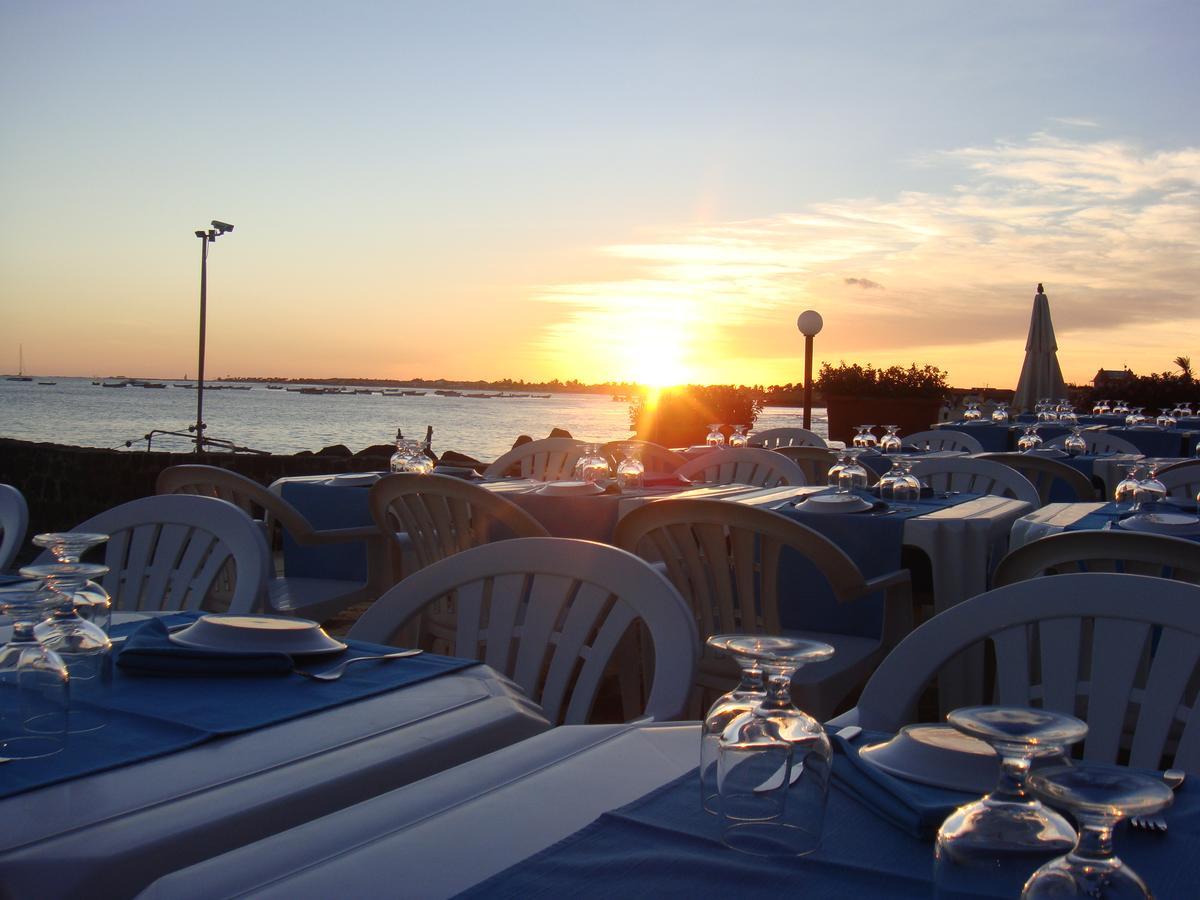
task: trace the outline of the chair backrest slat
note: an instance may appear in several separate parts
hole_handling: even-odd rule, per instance
[[[1186,696],[1187,687],[1200,665],[1200,644],[1188,635],[1165,627],[1160,633],[1153,664],[1146,681],[1130,755],[1130,765],[1152,769],[1160,767],[1163,748],[1172,737],[1171,732],[1177,720],[1178,706],[1174,699]]]
[[[1026,629],[1022,626],[1002,630],[992,636],[996,654],[996,684],[997,702],[1003,705],[1026,706],[1030,704],[1030,657],[1028,651]]]
[[[554,595],[561,604],[570,591],[574,592],[559,629],[554,638],[555,651],[550,662],[541,696],[541,702],[548,718],[556,721],[566,709],[574,691],[591,689],[592,693],[583,700],[585,707],[582,712],[585,718],[590,709],[599,675],[581,682],[580,678],[592,662],[589,658],[591,642],[597,628],[602,627],[605,615],[613,603],[612,594],[597,585],[585,585],[577,583],[562,584],[559,579],[554,579]]]
[[[595,702],[605,671],[605,662],[616,654],[619,643],[637,620],[637,614],[622,600],[614,599],[607,615],[603,616],[600,626],[593,639],[570,695],[569,704],[565,714],[567,720],[582,721],[587,719]],[[591,586],[587,586],[587,590],[596,590]]]
[[[1135,689],[1135,678],[1146,652],[1151,629],[1148,623],[1100,618],[1094,622],[1092,640],[1092,663],[1088,704],[1088,749],[1092,755],[1105,759],[1115,759],[1120,748],[1125,716]]]
[[[1045,706],[1060,710],[1072,710],[1076,709],[1082,642],[1083,621],[1076,617],[1066,617],[1042,621],[1039,630],[1041,657],[1042,699]]]

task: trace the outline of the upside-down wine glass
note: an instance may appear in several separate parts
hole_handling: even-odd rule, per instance
[[[1142,468],[1139,463],[1125,467],[1125,476],[1114,489],[1114,501],[1117,505],[1119,512],[1131,512],[1138,500],[1138,495],[1142,477]]]
[[[1058,900],[1068,898],[1099,898],[1103,900],[1150,900],[1152,894],[1143,880],[1114,854],[1112,845],[1114,825],[1126,817],[1153,814],[1173,803],[1171,788],[1161,779],[1118,768],[1057,766],[1041,770],[1029,778],[1030,786],[1051,804],[1067,809],[1078,824],[1078,840],[1070,852],[1043,865],[1029,878],[1021,894],[1022,900]]]
[[[868,487],[869,477],[867,470],[859,461],[858,457],[863,452],[863,448],[854,448],[846,451],[849,462],[839,471],[837,481],[838,493],[847,493],[859,490],[864,490]]]
[[[1151,505],[1166,498],[1167,490],[1165,484],[1158,478],[1157,465],[1151,464],[1146,469],[1145,477],[1139,480],[1137,489],[1136,500],[1139,505]]]
[[[1155,424],[1160,428],[1167,430],[1175,428],[1177,424],[1177,418],[1163,407],[1155,420]]]
[[[107,724],[108,718],[103,703],[112,683],[112,643],[101,627],[78,616],[73,597],[89,580],[101,577],[109,571],[108,566],[86,563],[55,563],[23,567],[19,573],[24,577],[43,581],[55,604],[49,618],[36,625],[33,633],[43,646],[57,653],[67,667],[71,682],[71,692],[67,723],[68,733],[84,733],[98,730]]]
[[[110,540],[107,534],[80,532],[52,532],[35,535],[32,540],[35,545],[49,550],[58,563],[79,563],[88,550]],[[77,610],[82,617],[94,623],[107,633],[111,623],[111,597],[101,585],[93,580],[87,580],[74,591],[73,598]]]
[[[621,489],[638,489],[644,486],[644,477],[645,467],[641,459],[641,449],[638,445],[631,443],[622,443],[619,448],[622,454],[622,458],[618,464],[616,472],[617,482]]]
[[[886,433],[880,442],[880,450],[885,454],[896,454],[903,452],[903,443],[899,435],[899,425],[884,425]]]
[[[1087,453],[1087,444],[1086,440],[1083,436],[1081,426],[1075,424],[1071,433],[1064,441],[1064,450],[1072,457]]]
[[[739,448],[746,447],[749,440],[745,432],[746,430],[746,425],[735,425],[733,434],[729,435],[728,444],[729,448]]]
[[[838,453],[838,457],[827,473],[827,484],[838,487],[841,473],[851,462],[848,452],[846,448],[842,448]]]
[[[897,504],[915,504],[919,502],[922,489],[920,478],[911,470],[915,460],[906,455],[896,458],[896,464],[898,471],[898,476],[893,488],[893,497]],[[913,506],[906,505],[893,507],[896,512],[905,512],[913,510]]]
[[[757,658],[750,655],[732,654],[728,647],[731,640],[754,636],[723,634],[707,637],[706,644],[718,652],[730,654],[740,667],[740,681],[736,687],[719,698],[709,709],[702,726],[700,756],[700,780],[701,802],[703,810],[717,816],[720,812],[717,774],[720,738],[729,724],[739,716],[756,708],[766,695],[763,683],[763,673]]]
[[[39,642],[34,634],[35,626],[58,600],[39,581],[19,581],[0,585],[0,610],[13,618],[12,633],[7,644],[0,648],[0,758],[10,761],[35,759],[59,753],[65,746],[69,689],[69,673],[62,659]]]
[[[709,431],[705,439],[707,445],[713,449],[719,448],[724,446],[726,442],[725,435],[721,430],[723,426],[721,423],[708,424]]]
[[[813,852],[820,846],[833,754],[822,724],[793,705],[790,692],[793,675],[803,665],[828,659],[835,651],[830,645],[810,640],[776,637],[732,639],[727,646],[732,653],[758,658],[767,679],[765,698],[751,711],[742,714],[728,724],[719,742],[718,787],[723,842],[733,849],[759,856],[796,856]]]
[[[877,446],[877,441],[872,431],[875,425],[856,425],[858,432],[853,438],[852,443],[853,447],[861,449],[870,449]]]
[[[991,414],[991,419],[994,424],[998,424],[1007,425],[1010,420],[1010,416],[1007,404],[1001,402],[996,404]]]
[[[963,413],[963,422],[976,422],[981,420],[982,414],[977,401],[968,401],[965,409]]]
[[[609,464],[601,451],[600,445],[592,443],[585,445],[573,469],[574,480],[595,484],[607,481],[610,473]],[[622,445],[623,450],[627,445]]]
[[[1041,445],[1043,439],[1038,435],[1036,424],[1031,424],[1026,426],[1025,430],[1021,437],[1017,440],[1017,447],[1020,452],[1026,452],[1035,449]]]
[[[1114,415],[1128,415],[1130,411],[1129,407],[1123,400],[1115,400],[1111,412]]]
[[[1000,757],[1001,771],[997,787],[980,800],[960,807],[944,821],[937,835],[934,866],[935,897],[941,900],[975,895],[972,889],[984,879],[997,896],[1016,896],[1032,872],[1043,863],[1068,851],[1076,842],[1075,830],[1060,814],[1043,806],[1027,788],[1026,779],[1032,760],[1063,754],[1064,748],[1084,738],[1088,725],[1075,717],[1040,709],[983,706],[958,709],[948,714],[949,723],[961,732],[989,743]]]
[[[1093,407],[1092,415],[1107,415],[1110,411],[1110,407],[1107,400],[1097,400]]]

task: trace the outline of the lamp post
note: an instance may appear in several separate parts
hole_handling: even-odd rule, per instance
[[[811,429],[813,338],[822,330],[823,320],[820,314],[813,310],[806,310],[800,314],[797,320],[798,330],[805,335],[804,394],[804,429]]]
[[[196,453],[202,452],[204,439],[203,404],[205,350],[206,328],[206,277],[208,246],[220,236],[233,231],[234,226],[213,219],[210,230],[195,230],[195,236],[200,238],[202,247],[201,260],[199,339],[199,348],[197,394],[197,414],[195,426]]]

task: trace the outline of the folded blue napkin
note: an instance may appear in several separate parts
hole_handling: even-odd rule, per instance
[[[833,770],[833,784],[882,818],[913,836],[924,840],[934,836],[946,817],[958,807],[979,798],[970,794],[911,782],[888,774],[860,757],[858,748],[889,739],[892,735],[864,732],[856,738],[859,746],[831,731],[829,736],[836,754]]]
[[[287,675],[294,669],[292,658],[286,654],[275,652],[238,652],[211,650],[185,646],[172,641],[166,624],[158,617],[142,624],[128,636],[116,656],[116,665],[131,674],[208,676],[219,675]]]

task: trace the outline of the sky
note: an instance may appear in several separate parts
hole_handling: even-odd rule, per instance
[[[1166,372],[1177,355],[1200,357],[1200,5],[1193,0],[945,2],[672,2],[605,0],[390,2],[0,1],[0,370],[67,375],[195,376],[201,243],[193,234],[215,218],[236,228],[209,248],[206,375],[561,380],[773,384],[803,380],[803,340],[794,323],[805,308],[824,316],[814,355],[825,362],[940,365],[955,386],[1016,386],[1037,282],[1046,284],[1066,380],[1085,383],[1100,367]]]

